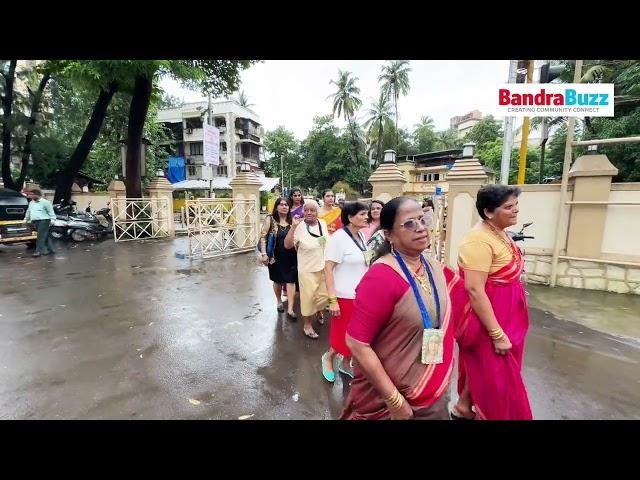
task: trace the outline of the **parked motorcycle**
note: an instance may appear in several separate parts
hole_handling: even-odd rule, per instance
[[[63,199],[60,204],[54,205],[54,209],[57,218],[52,223],[50,234],[53,238],[70,238],[78,243],[89,239],[93,240],[102,238],[112,233],[113,225],[113,221],[108,203],[106,208],[101,209],[95,212],[91,213],[91,201],[84,212],[77,212],[75,208],[76,202],[72,201],[66,203]],[[99,220],[100,216],[106,219],[104,223]]]
[[[106,207],[93,213],[91,212],[90,203],[83,216],[71,216],[67,226],[68,228],[67,233],[75,242],[81,242],[89,239],[94,240],[103,238],[113,233],[113,219],[110,213],[109,203]],[[104,217],[106,225],[100,222],[98,216]]]

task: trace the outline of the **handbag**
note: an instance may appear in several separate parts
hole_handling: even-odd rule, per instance
[[[271,229],[266,238],[266,254],[270,259],[273,255],[275,246],[276,236],[273,230],[273,219],[270,219]],[[261,237],[257,244],[256,249],[259,254],[262,254],[261,245]]]

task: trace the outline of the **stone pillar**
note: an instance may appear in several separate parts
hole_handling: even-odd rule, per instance
[[[118,179],[115,179],[110,182],[107,189],[111,199],[120,198],[126,198],[126,188],[124,182]]]
[[[395,152],[389,150],[385,152],[385,161],[379,165],[375,172],[370,176],[368,180],[372,185],[372,199],[387,202],[395,197],[402,196],[404,187],[407,182],[406,178],[395,162]]]
[[[463,237],[480,218],[475,207],[477,193],[481,186],[488,183],[488,176],[477,158],[463,158],[456,160],[446,178],[449,185],[447,201],[446,235],[445,244],[445,264],[457,270],[457,261],[459,245]]]
[[[236,243],[239,248],[247,248],[256,245],[259,237],[260,227],[260,189],[262,183],[255,173],[250,171],[240,171],[236,175],[229,184],[232,188],[233,200],[235,208],[237,225],[246,225],[236,233]],[[248,206],[242,201],[252,200],[255,206],[254,214],[250,215]]]
[[[173,187],[167,179],[163,175],[159,175],[149,183],[147,190],[148,192],[149,198],[165,198],[168,202],[168,207],[166,212],[159,211],[156,205],[152,206],[152,216],[157,222],[160,228],[168,232],[169,236],[172,237],[175,235],[175,230],[173,214],[173,196],[172,198]]]
[[[572,205],[571,210],[567,240],[567,255],[575,257],[596,258],[600,257],[607,212],[607,204],[595,205]],[[606,155],[598,154],[588,154],[577,158],[569,173],[569,181],[574,184],[573,201],[609,201],[612,177],[618,174],[618,169],[612,165]]]
[[[124,182],[116,178],[110,182],[107,189],[109,194],[111,206],[110,206],[115,224],[117,220],[124,221],[126,217],[125,205],[124,200],[119,203],[118,199],[126,199],[126,188]],[[118,203],[118,207],[114,206]]]

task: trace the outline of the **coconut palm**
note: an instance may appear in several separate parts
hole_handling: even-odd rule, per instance
[[[453,129],[442,131],[437,133],[437,138],[440,144],[440,147],[444,149],[450,149],[460,145],[462,143],[458,137],[457,131]]]
[[[385,127],[391,123],[392,108],[388,97],[382,90],[378,101],[373,103],[367,111],[368,117],[363,126],[368,129],[369,136],[377,145],[376,153],[377,151],[376,160],[379,162],[382,156],[382,144]]]
[[[245,93],[244,91],[240,91],[237,100],[240,105],[241,106],[247,108],[248,108],[255,105],[250,103],[249,102],[249,98]]]
[[[352,139],[352,157],[354,164],[357,164],[357,139],[355,133],[356,129],[353,126],[355,115],[362,103],[358,96],[361,90],[356,85],[357,77],[352,76],[352,72],[338,70],[338,79],[329,82],[337,87],[337,91],[328,97],[333,99],[333,115],[338,117],[343,116],[350,126],[350,131]]]
[[[390,62],[382,67],[382,72],[378,78],[379,82],[382,82],[382,88],[385,93],[394,99],[395,113],[396,141],[396,150],[398,143],[398,100],[400,95],[407,95],[409,91],[409,73],[411,69],[407,60],[395,60]]]

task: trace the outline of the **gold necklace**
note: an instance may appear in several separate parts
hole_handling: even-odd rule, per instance
[[[430,296],[434,293],[433,292],[432,288],[428,279],[428,275],[425,271],[425,273],[420,276],[419,276],[414,273],[413,272],[413,277],[417,280],[421,288]]]
[[[507,248],[509,251],[513,251],[513,246],[505,239],[503,235],[500,235],[500,234],[496,228],[489,222],[485,220],[484,222],[490,229],[501,241]]]

